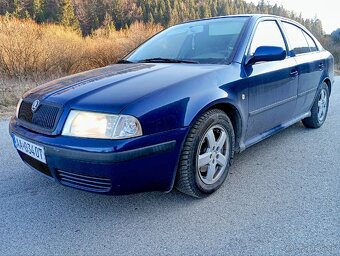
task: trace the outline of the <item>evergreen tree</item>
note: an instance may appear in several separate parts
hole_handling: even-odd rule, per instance
[[[42,11],[44,16],[44,20],[42,21],[53,22],[59,22],[60,1],[62,0],[42,0]]]
[[[334,42],[340,43],[340,28],[337,29],[331,33],[331,37]]]
[[[184,1],[178,0],[0,0],[0,15],[5,15],[7,12],[11,16],[20,18],[31,17],[38,22],[58,22],[63,25],[71,27],[77,31],[82,30],[83,35],[88,35],[93,31],[108,24],[108,16],[115,26],[117,30],[129,26],[136,21],[152,22],[161,24],[165,27],[187,20],[215,16],[249,13],[267,13],[294,19],[301,23],[319,38],[323,38],[323,31],[321,22],[318,18],[310,19],[303,19],[303,16],[287,10],[281,5],[276,4],[272,5],[265,0],[259,0],[258,4],[248,3],[243,0],[188,0]]]
[[[72,5],[71,0],[64,0],[61,6],[60,15],[60,24],[64,26],[69,27],[76,31],[80,31],[80,27],[79,22],[74,12],[73,6]]]
[[[150,23],[154,23],[154,17],[151,11],[150,10],[148,17],[148,22]]]
[[[171,13],[172,15],[172,9],[171,5],[170,0],[164,0],[165,2],[165,7],[164,16],[162,24],[163,26],[167,26],[171,22],[172,18],[171,15],[172,17]]]
[[[112,16],[115,24],[118,30],[122,28],[126,25],[128,25],[127,22],[124,22],[124,14],[122,2],[121,0],[117,0],[113,2],[116,4],[112,5]]]
[[[21,4],[19,0],[14,0],[13,3],[13,10],[14,8],[12,15],[15,17],[20,18],[20,13],[21,15],[22,8]]]
[[[323,30],[321,21],[316,17],[315,17],[312,24],[311,30],[313,31],[314,35],[318,37],[322,37],[323,35]]]
[[[33,0],[33,16],[32,14],[33,19],[37,21],[38,22],[43,22],[45,18],[44,17],[43,8],[43,4],[42,0]]]

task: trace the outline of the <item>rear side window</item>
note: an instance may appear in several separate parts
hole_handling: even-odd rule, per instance
[[[309,46],[311,52],[318,51],[318,49],[314,41],[313,40],[307,33],[303,32],[304,35],[306,39]]]
[[[258,47],[263,46],[273,46],[280,47],[284,49],[286,49],[285,43],[280,30],[276,22],[274,21],[263,21],[258,24],[250,48],[250,54],[253,55]]]
[[[298,27],[289,23],[285,22],[283,22],[283,25],[287,34],[288,39],[290,44],[290,46],[294,51],[296,55],[310,52],[310,48],[306,38],[304,35],[302,30]]]

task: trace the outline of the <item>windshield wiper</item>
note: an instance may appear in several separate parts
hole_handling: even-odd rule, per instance
[[[199,64],[199,62],[198,61],[188,60],[173,59],[167,58],[151,58],[147,59],[144,59],[137,62],[142,63],[184,63],[195,64]]]
[[[134,63],[134,62],[123,59],[122,59],[118,61],[117,60],[117,64],[127,64]]]

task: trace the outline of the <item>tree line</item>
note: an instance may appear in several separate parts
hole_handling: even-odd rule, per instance
[[[34,20],[38,23],[55,23],[70,27],[86,36],[92,34],[96,29],[109,26],[118,30],[128,27],[136,21],[160,24],[165,27],[187,20],[215,16],[219,16],[236,14],[257,13],[272,14],[287,17],[295,20],[301,23],[314,33],[318,38],[322,37],[323,33],[322,25],[320,20],[316,18],[310,19],[304,19],[301,14],[286,10],[282,5],[272,5],[264,0],[259,1],[257,5],[240,0],[188,0],[184,1],[176,0],[0,0],[0,15],[8,15],[20,18],[30,18]]]

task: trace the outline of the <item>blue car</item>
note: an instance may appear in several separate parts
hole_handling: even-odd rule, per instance
[[[16,116],[11,119],[9,129],[16,149],[24,162],[39,172],[65,186],[103,194],[124,194],[151,191],[170,191],[175,187],[180,191],[195,197],[205,197],[220,188],[227,176],[234,154],[241,151],[299,121],[309,128],[320,128],[326,119],[333,82],[333,57],[306,28],[289,19],[267,15],[238,15],[192,21],[177,25],[164,30],[137,48],[117,64],[66,77],[47,83],[25,93],[18,105]]]

